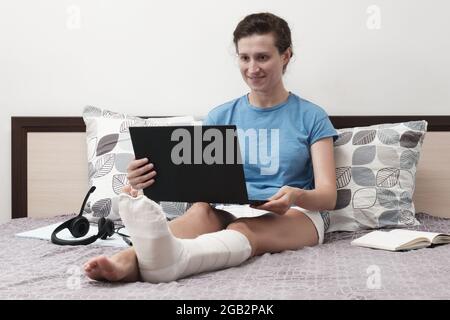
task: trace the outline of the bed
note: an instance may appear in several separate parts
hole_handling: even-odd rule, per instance
[[[324,245],[251,258],[239,267],[196,275],[174,282],[161,284],[137,283],[109,283],[92,281],[83,275],[81,266],[90,257],[101,254],[111,255],[121,248],[92,246],[55,246],[44,240],[17,238],[14,234],[68,219],[77,211],[87,189],[87,167],[85,159],[85,127],[81,117],[12,117],[12,220],[1,225],[0,258],[1,264],[0,299],[173,299],[177,300],[196,299],[232,300],[326,299],[450,299],[450,246],[446,245],[405,252],[390,252],[350,246],[350,241],[368,231],[327,233]],[[413,228],[419,230],[450,233],[450,172],[447,168],[450,158],[450,116],[336,116],[331,119],[336,128],[342,128],[400,121],[427,120],[429,124],[417,173],[414,200],[421,225]],[[72,181],[65,184],[60,181]]]

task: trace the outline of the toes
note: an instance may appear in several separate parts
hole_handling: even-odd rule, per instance
[[[94,280],[102,280],[115,281],[119,280],[118,269],[111,260],[111,259],[105,256],[99,256],[92,259],[85,264],[84,268],[86,275],[90,278]]]
[[[84,269],[86,274],[90,279],[97,280],[103,280],[104,278],[102,275],[101,269],[100,271],[97,267],[98,266],[90,267],[89,266]]]
[[[101,270],[105,272],[110,273],[114,272],[116,268],[115,267],[109,258],[108,258],[104,256],[100,256],[99,258],[98,256],[97,262],[96,260],[98,266]]]
[[[85,271],[89,271],[96,268],[97,266],[96,260],[95,259],[97,258],[94,258],[90,260],[83,265]]]
[[[84,270],[87,276],[92,279],[97,280],[101,280],[105,278],[105,273],[107,273],[110,268],[110,267],[107,268],[108,264],[105,261],[109,260],[105,257],[103,256],[99,256],[89,260],[88,262],[84,264]]]

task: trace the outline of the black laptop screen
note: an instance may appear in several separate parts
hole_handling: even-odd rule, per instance
[[[155,201],[203,202],[216,203],[248,203],[248,199],[239,145],[235,126],[155,126],[151,127],[129,127],[136,159],[147,157],[154,166],[157,173],[154,184],[144,190],[145,195]]]

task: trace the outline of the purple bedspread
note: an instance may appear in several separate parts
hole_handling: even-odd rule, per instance
[[[67,216],[48,219],[16,219],[0,226],[0,264],[1,268],[0,299],[187,299],[326,299],[450,299],[450,244],[406,252],[391,252],[350,246],[350,241],[367,232],[339,232],[327,234],[323,245],[252,258],[238,267],[197,275],[171,283],[153,284],[140,282],[132,283],[109,283],[93,281],[84,276],[81,267],[90,257],[101,254],[110,255],[117,252],[120,248],[92,246],[55,246],[44,240],[19,238],[15,234],[67,219]],[[437,232],[450,232],[450,219],[437,218],[424,214],[417,214],[422,225],[414,229]]]

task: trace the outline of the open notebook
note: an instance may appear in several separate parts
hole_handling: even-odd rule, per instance
[[[409,250],[422,248],[437,244],[441,244],[450,243],[450,234],[427,232],[402,229],[395,229],[390,231],[378,231],[380,230],[373,231],[363,236],[352,241],[351,245],[373,248],[392,251]]]

